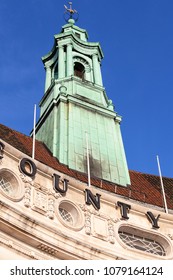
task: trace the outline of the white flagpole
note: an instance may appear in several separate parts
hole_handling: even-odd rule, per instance
[[[36,103],[34,106],[34,115],[33,130],[33,139],[32,154],[32,159],[36,158],[35,157],[35,134],[36,120]]]
[[[160,165],[159,158],[158,154],[157,156],[158,169],[159,171],[160,179],[162,190],[163,197],[165,209],[165,211],[168,215],[168,211],[166,199],[164,187],[162,177]]]
[[[88,138],[88,134],[86,131],[86,141],[87,155],[87,165],[88,179],[88,186],[90,187],[91,186],[90,171],[90,166],[89,155],[89,151]]]

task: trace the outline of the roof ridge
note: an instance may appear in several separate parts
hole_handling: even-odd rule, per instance
[[[134,170],[130,170],[129,168],[129,172],[132,173],[137,173],[141,175],[146,175],[144,176],[148,175],[146,176],[151,176],[159,178],[160,177],[158,173],[158,175],[144,172]],[[172,181],[173,178],[171,177],[166,176],[162,175],[162,178],[169,179],[171,179]]]

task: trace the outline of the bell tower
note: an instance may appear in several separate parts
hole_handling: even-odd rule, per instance
[[[91,176],[116,183],[125,186],[130,184],[129,174],[121,134],[120,127],[121,117],[114,111],[114,107],[111,100],[109,100],[103,86],[101,70],[101,61],[103,57],[103,53],[99,43],[94,43],[88,42],[88,36],[86,30],[79,28],[75,23],[75,16],[78,12],[72,9],[72,3],[69,2],[70,6],[69,10],[65,5],[66,13],[69,16],[67,24],[63,26],[61,32],[54,36],[54,45],[51,51],[42,58],[46,73],[44,95],[40,102],[40,117],[36,127],[36,138],[44,142],[56,158],[62,163],[77,171],[87,173],[87,159],[86,134],[88,139],[88,146]]]

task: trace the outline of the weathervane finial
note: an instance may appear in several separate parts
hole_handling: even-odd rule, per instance
[[[70,23],[71,22],[73,21],[73,23],[77,21],[78,19],[78,12],[74,9],[72,7],[72,2],[68,2],[69,6],[69,9],[65,4],[64,6],[65,10],[64,15],[65,20]]]

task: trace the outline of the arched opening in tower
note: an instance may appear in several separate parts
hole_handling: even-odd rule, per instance
[[[74,75],[82,79],[84,79],[85,68],[84,67],[81,63],[77,62],[75,62],[74,67]]]

